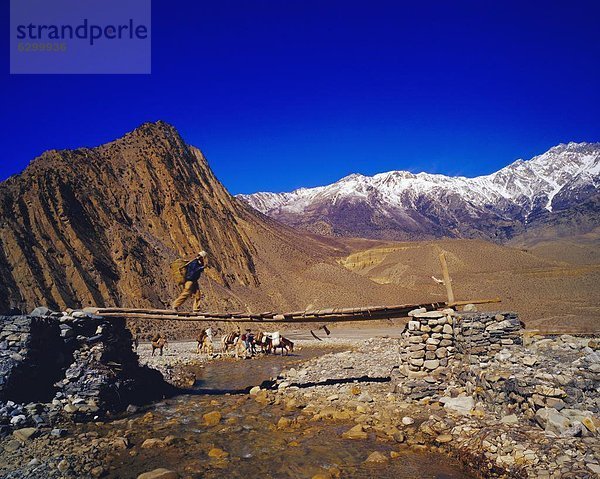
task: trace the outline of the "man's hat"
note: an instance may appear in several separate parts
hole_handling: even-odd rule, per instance
[[[199,252],[198,255],[198,256],[203,257],[203,258],[207,256],[207,252],[203,250]]]

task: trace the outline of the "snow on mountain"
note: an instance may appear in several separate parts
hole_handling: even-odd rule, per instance
[[[328,225],[335,234],[393,238],[413,235],[452,236],[475,236],[506,235],[511,233],[499,233],[497,228],[504,229],[512,222],[527,224],[530,218],[552,212],[556,208],[565,209],[572,202],[596,193],[600,184],[600,143],[571,143],[559,145],[529,160],[518,160],[493,174],[471,178],[424,173],[415,174],[405,171],[392,171],[371,176],[352,174],[330,185],[313,188],[303,188],[287,193],[259,193],[238,196],[259,211],[289,224],[310,229],[316,223]],[[463,235],[459,230],[466,226],[467,232]]]

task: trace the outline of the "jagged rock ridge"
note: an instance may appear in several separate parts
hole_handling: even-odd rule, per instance
[[[37,305],[46,305],[54,309],[77,308],[88,306],[167,307],[178,290],[170,278],[170,262],[180,256],[190,257],[201,248],[208,250],[210,267],[201,281],[205,308],[213,310],[293,310],[310,306],[361,305],[400,296],[393,288],[383,289],[338,265],[332,257],[347,253],[317,239],[303,235],[261,214],[230,195],[213,174],[200,150],[186,144],[172,126],[160,121],[145,124],[115,141],[98,147],[46,152],[32,162],[24,172],[0,183],[0,312],[14,308],[27,312]]]
[[[288,224],[324,234],[389,239],[404,239],[446,237],[483,238],[506,240],[530,228],[548,224],[557,227],[569,222],[572,227],[584,230],[600,225],[598,210],[598,188],[600,184],[600,143],[571,143],[559,145],[528,161],[520,160],[490,175],[473,178],[453,177],[423,173],[415,174],[405,171],[393,171],[368,177],[358,174],[348,176],[331,185],[314,188],[302,188],[289,193],[257,193],[238,196],[261,212]]]
[[[251,244],[237,226],[247,212],[226,191],[213,175],[200,151],[186,145],[174,129],[163,122],[144,125],[118,140],[96,148],[46,152],[34,161],[22,174],[10,178],[0,186],[0,272],[3,278],[0,294],[1,304],[47,304],[52,307],[106,304],[138,305],[141,299],[157,305],[165,300],[156,292],[168,289],[168,276],[159,272],[168,270],[168,260],[178,255],[189,255],[203,247],[212,253],[217,278],[224,286],[236,282],[248,285],[256,283]]]

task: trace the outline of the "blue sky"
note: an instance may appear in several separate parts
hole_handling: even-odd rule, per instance
[[[164,120],[176,126],[186,141],[202,149],[220,180],[234,193],[286,190],[329,183],[353,172],[369,174],[395,169],[473,176],[492,172],[520,157],[529,158],[563,141],[600,141],[600,38],[598,31],[600,1],[538,2],[431,1],[427,2],[307,0],[152,1],[152,75],[8,75],[8,36],[3,34],[1,87],[2,95],[0,180],[20,171],[43,150],[97,145],[115,138],[147,121]],[[8,2],[4,2],[1,26],[8,30]]]

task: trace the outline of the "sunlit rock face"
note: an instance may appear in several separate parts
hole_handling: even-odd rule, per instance
[[[214,176],[201,152],[185,144],[174,128],[162,122],[143,125],[120,139],[96,148],[46,152],[32,162],[23,173],[9,179],[0,186],[0,271],[3,280],[0,285],[0,303],[14,306],[44,304],[55,307],[115,304],[159,306],[170,297],[169,262],[179,255],[190,255],[202,248],[210,252],[215,280],[223,285],[256,283],[251,244],[240,225],[249,218],[246,208],[228,194]]]
[[[167,308],[179,292],[171,277],[170,264],[177,257],[193,257],[201,248],[208,252],[208,267],[201,279],[202,308],[215,311],[294,311],[310,305],[325,307],[386,303],[401,295],[397,287],[383,289],[337,264],[334,258],[348,253],[341,246],[302,234],[265,216],[229,194],[214,175],[201,151],[185,143],[173,127],[161,121],[145,124],[117,140],[98,147],[46,152],[32,162],[25,171],[0,183],[0,312],[28,312],[40,304],[55,309],[107,306]]]

